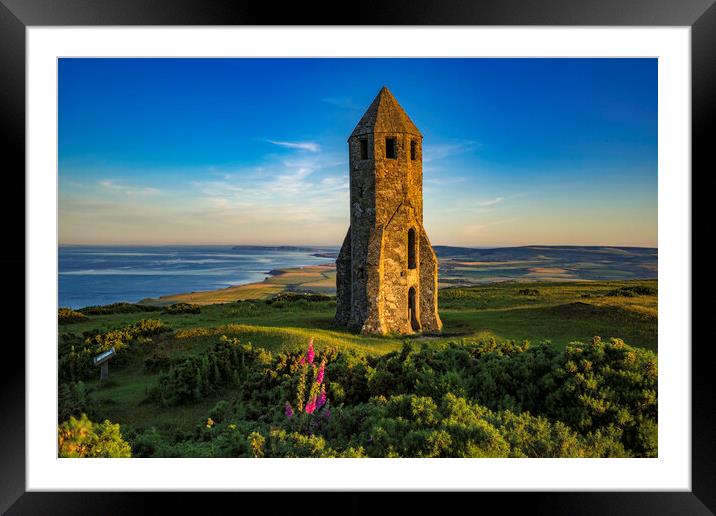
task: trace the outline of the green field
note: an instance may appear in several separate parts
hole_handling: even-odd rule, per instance
[[[138,429],[151,427],[166,428],[193,427],[218,400],[230,397],[231,392],[218,392],[198,403],[176,407],[161,407],[147,401],[147,394],[157,383],[160,373],[146,371],[145,360],[151,353],[177,360],[206,352],[223,335],[270,350],[301,350],[312,337],[318,350],[328,348],[347,349],[370,354],[382,354],[400,349],[406,337],[396,336],[379,337],[362,335],[333,327],[334,301],[310,302],[305,300],[271,303],[260,300],[246,300],[230,303],[203,305],[199,314],[166,314],[158,311],[90,316],[83,322],[60,325],[60,333],[106,332],[145,319],[161,319],[172,331],[157,335],[145,352],[132,353],[130,362],[117,366],[110,365],[110,380],[102,385],[97,381],[86,382],[95,391],[91,394],[99,403],[103,416],[115,422]],[[493,337],[499,341],[508,340],[537,342],[548,341],[560,349],[573,341],[587,342],[597,334],[603,338],[618,337],[630,345],[657,352],[657,280],[633,280],[629,281],[543,283],[501,283],[482,286],[441,289],[439,305],[444,327],[443,334],[408,337],[413,342],[471,342]]]

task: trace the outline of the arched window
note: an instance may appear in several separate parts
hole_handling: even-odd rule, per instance
[[[416,296],[416,291],[415,287],[410,287],[408,294],[408,318],[410,322],[413,331],[420,331],[420,325],[417,317]]]
[[[416,269],[416,237],[414,228],[410,228],[408,231],[408,244],[407,242],[408,250],[408,269]]]

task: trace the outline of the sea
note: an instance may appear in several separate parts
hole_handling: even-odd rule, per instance
[[[60,246],[58,264],[59,307],[77,308],[121,302],[137,302],[144,298],[196,291],[214,290],[231,286],[263,281],[273,269],[322,264],[333,262],[337,247],[311,247],[213,246]]]

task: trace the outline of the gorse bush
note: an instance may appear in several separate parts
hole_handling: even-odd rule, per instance
[[[87,388],[82,381],[75,383],[63,383],[59,385],[58,392],[58,422],[69,420],[71,416],[79,417],[84,414],[91,418],[97,416],[97,402],[91,398],[91,389]]]
[[[150,394],[150,398],[165,406],[172,406],[190,403],[198,400],[222,387],[233,386],[238,386],[245,377],[249,366],[253,365],[262,360],[271,360],[270,353],[260,350],[255,350],[249,345],[243,347],[237,339],[230,339],[223,336],[211,349],[200,356],[191,357],[180,362],[172,367],[160,377],[158,385]]]
[[[609,291],[606,295],[608,296],[629,297],[644,296],[648,296],[657,295],[658,291],[657,288],[652,287],[648,286],[627,286],[618,288],[618,289]]]
[[[161,378],[150,399],[166,405],[192,403],[226,388],[228,399],[217,404],[189,435],[169,435],[150,430],[132,437],[133,448],[145,456],[332,457],[355,456],[386,457],[602,457],[655,456],[657,451],[657,365],[654,353],[628,346],[618,339],[571,344],[561,351],[548,343],[538,344],[488,341],[469,343],[406,345],[399,351],[380,356],[309,347],[306,353],[287,351],[272,353],[224,337],[210,351],[177,364]]]
[[[300,301],[305,301],[314,303],[319,302],[329,302],[334,300],[335,298],[327,295],[310,293],[286,292],[282,292],[277,294],[270,299],[266,300],[266,304],[270,305],[277,302],[281,302],[290,303]]]
[[[518,295],[528,296],[536,296],[540,294],[539,290],[537,289],[530,288],[527,288],[518,290]]]
[[[596,338],[589,345],[583,345],[576,343],[567,347],[559,364],[550,372],[546,381],[555,386],[544,398],[544,412],[549,416],[563,421],[577,430],[584,432],[596,429],[616,428],[623,432],[622,441],[627,448],[646,456],[655,456],[657,449],[656,434],[657,404],[657,359],[653,353],[637,348],[632,348],[619,339],[613,339],[607,344]]]
[[[81,322],[88,320],[88,317],[84,314],[78,311],[73,310],[69,308],[59,308],[58,313],[58,323],[62,325],[63,324],[69,324]]]
[[[58,345],[58,374],[60,383],[72,383],[88,379],[92,373],[93,368],[92,366],[93,350],[84,343],[84,338],[73,333],[64,333],[59,336]]]
[[[135,339],[147,338],[169,330],[162,320],[152,319],[147,320],[143,319],[135,323],[116,330],[112,330],[89,337],[85,338],[85,344],[95,351],[95,353],[100,353],[113,348],[118,352],[129,346]]]
[[[161,307],[120,302],[122,303],[116,303],[98,306],[90,306],[78,309],[78,311],[87,315],[103,315],[127,313],[156,312],[161,311]]]
[[[166,307],[162,310],[163,313],[172,315],[175,314],[197,314],[201,313],[201,308],[198,304],[181,303],[177,303]]]
[[[58,427],[58,443],[59,457],[66,458],[126,458],[131,457],[131,447],[122,437],[119,425],[106,420],[101,423],[93,423],[84,414],[78,419],[72,417]]]
[[[92,362],[93,357],[114,347],[117,354],[112,360],[113,364],[120,365],[126,361],[130,346],[134,344],[147,344],[153,337],[170,329],[160,320],[141,320],[136,323],[117,329],[102,333],[86,334],[81,336],[71,333],[60,334],[58,346],[58,371],[60,383],[71,383],[88,379],[98,374]]]

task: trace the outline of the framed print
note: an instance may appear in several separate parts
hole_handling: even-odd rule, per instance
[[[692,338],[692,170],[707,166],[712,109],[715,8],[706,0],[681,5],[501,2],[433,7],[424,1],[355,10],[355,19],[334,17],[325,10],[269,9],[214,3],[50,3],[2,0],[3,118],[7,132],[10,188],[25,191],[24,232],[8,195],[8,270],[11,281],[25,262],[25,348],[6,346],[3,404],[2,508],[12,514],[52,512],[132,512],[158,491],[468,491],[552,513],[707,514],[715,509],[714,422],[707,351]],[[7,326],[19,333],[18,301],[12,297]]]

